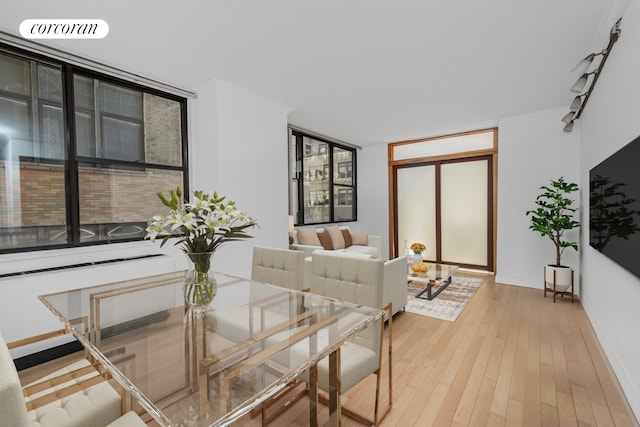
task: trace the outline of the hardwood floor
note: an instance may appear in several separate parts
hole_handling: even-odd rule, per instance
[[[542,290],[495,284],[493,276],[485,276],[486,280],[455,323],[447,322],[403,312],[394,318],[393,336],[394,407],[381,426],[638,426],[611,373],[580,303],[571,303],[568,298],[560,299],[554,304],[550,297],[544,298]],[[349,392],[346,397],[358,395],[358,399],[345,399],[345,405],[362,408],[364,397],[375,388],[372,382]],[[359,425],[346,422],[342,425]]]
[[[393,318],[393,408],[381,426],[559,426],[638,426],[623,397],[596,340],[592,329],[579,302],[571,303],[569,298],[559,299],[555,304],[539,290],[496,284],[492,276],[483,276],[486,280],[456,322],[452,323],[403,312]],[[372,377],[343,395],[343,405],[361,412],[372,413],[375,384]],[[308,400],[303,399],[270,424],[274,426],[308,426]],[[382,379],[382,408],[387,404],[386,371]],[[240,425],[260,425],[259,418],[245,418]],[[343,416],[343,427],[361,425]],[[328,420],[328,410],[323,407],[320,413],[322,424]]]

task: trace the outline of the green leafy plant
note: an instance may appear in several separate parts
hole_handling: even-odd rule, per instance
[[[578,184],[566,182],[562,176],[557,180],[550,180],[550,186],[541,186],[542,193],[538,195],[535,202],[538,208],[526,211],[526,215],[531,215],[530,229],[537,232],[543,237],[547,237],[553,242],[556,249],[556,266],[561,266],[561,256],[566,248],[572,248],[577,251],[579,245],[575,242],[566,240],[565,233],[580,226],[579,222],[574,219],[574,215],[577,209],[573,207],[574,201],[566,196],[579,190]]]

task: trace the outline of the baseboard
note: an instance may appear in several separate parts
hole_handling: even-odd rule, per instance
[[[614,346],[609,340],[596,316],[587,304],[582,303],[582,305],[595,336],[601,352],[613,379],[615,379],[616,385],[624,399],[630,413],[635,416],[635,426],[639,425],[638,421],[640,418],[640,392],[636,387],[633,381],[630,380],[631,376],[619,357]]]
[[[83,350],[82,344],[79,341],[75,340],[74,341],[34,353],[14,359],[14,363],[18,371],[30,368],[65,356]]]
[[[510,277],[504,277],[503,275],[497,274],[495,277],[496,284],[501,284],[515,286],[530,288],[535,289],[543,290],[540,282],[533,282],[516,278]]]

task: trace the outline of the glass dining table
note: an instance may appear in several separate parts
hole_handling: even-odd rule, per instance
[[[123,388],[130,397],[129,406],[143,408],[160,426],[223,426],[235,422],[301,377],[309,383],[309,413],[311,426],[318,425],[317,363],[325,357],[329,357],[329,425],[340,424],[340,347],[362,330],[384,319],[382,310],[355,305],[316,295],[287,289],[233,276],[216,273],[218,291],[213,303],[205,311],[185,308],[182,292],[184,271],[71,290],[39,296],[40,300],[56,315],[83,345],[87,351]]]

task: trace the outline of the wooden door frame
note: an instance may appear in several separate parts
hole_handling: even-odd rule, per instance
[[[488,194],[489,202],[488,239],[487,270],[496,273],[496,248],[497,234],[496,230],[497,220],[497,182],[498,128],[491,128],[471,132],[459,133],[438,137],[392,143],[388,144],[388,171],[389,205],[389,258],[392,259],[400,256],[396,234],[398,229],[397,212],[397,169],[405,167],[414,167],[423,165],[448,163],[475,158],[487,158],[489,162],[489,183]],[[427,141],[474,134],[489,131],[493,131],[493,148],[462,152],[430,157],[420,157],[398,160],[394,160],[394,147],[401,145],[419,143]],[[436,241],[441,245],[441,235],[436,235]],[[436,222],[440,214],[438,206],[436,212]],[[437,233],[440,233],[440,226],[436,224]],[[440,191],[438,184],[435,191]],[[439,174],[435,174],[437,180]]]

